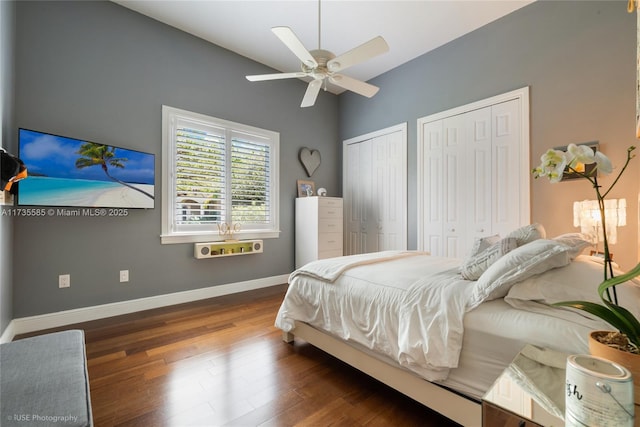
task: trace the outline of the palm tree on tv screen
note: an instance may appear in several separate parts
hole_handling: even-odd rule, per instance
[[[141,193],[154,200],[154,195],[148,193],[143,190],[120,180],[109,174],[109,167],[125,169],[125,163],[129,159],[115,157],[115,147],[99,144],[89,142],[85,142],[76,153],[82,156],[76,160],[75,164],[76,168],[81,169],[93,166],[100,165],[108,178],[125,186]]]

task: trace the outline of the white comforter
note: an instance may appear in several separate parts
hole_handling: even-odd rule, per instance
[[[384,252],[312,262],[291,274],[288,292],[276,318],[276,326],[285,331],[293,330],[295,320],[302,321],[389,357],[405,367],[432,381],[445,379],[450,368],[457,367],[463,336],[463,319],[471,300],[472,282],[463,280],[458,272],[459,260],[430,256],[423,252]],[[388,302],[384,305],[374,303],[381,298]]]

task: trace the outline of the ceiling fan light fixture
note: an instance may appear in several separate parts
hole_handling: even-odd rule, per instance
[[[246,76],[249,81],[259,81],[292,78],[312,78],[304,95],[301,107],[308,107],[313,106],[321,88],[327,89],[327,80],[342,88],[370,98],[378,91],[377,87],[345,75],[335,74],[338,72],[372,58],[388,51],[389,47],[381,36],[376,37],[361,45],[337,57],[331,52],[320,48],[321,37],[320,0],[318,0],[318,49],[312,50],[307,50],[291,28],[285,26],[273,27],[272,31],[295,56],[300,60],[301,72],[295,73],[283,73]]]

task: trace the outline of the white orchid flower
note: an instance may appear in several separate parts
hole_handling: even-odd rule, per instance
[[[551,182],[555,183],[561,180],[567,164],[567,158],[565,153],[559,150],[549,149],[541,157],[541,164],[533,170],[534,176],[535,178],[547,176]]]
[[[585,164],[591,164],[597,161],[593,150],[587,145],[583,145],[569,144],[567,148],[567,160],[570,166],[574,167],[573,166],[579,163]]]
[[[597,164],[598,171],[604,174],[608,174],[612,173],[613,169],[612,163],[608,157],[599,151],[597,151],[594,156]]]

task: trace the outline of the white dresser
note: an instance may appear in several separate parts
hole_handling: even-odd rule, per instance
[[[341,198],[312,196],[314,197],[304,197],[296,199],[295,214],[295,263],[296,269],[311,261],[343,255],[343,202]]]

